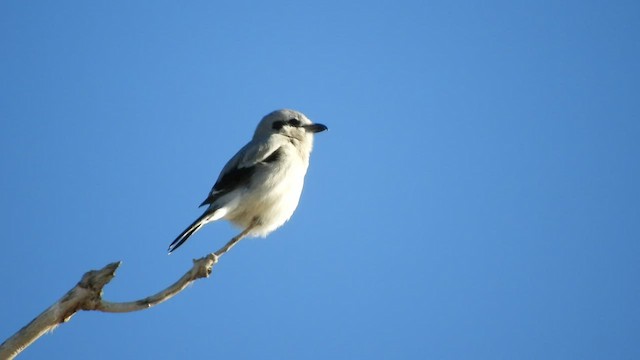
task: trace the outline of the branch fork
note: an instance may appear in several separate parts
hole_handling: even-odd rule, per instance
[[[137,300],[129,302],[110,302],[103,299],[103,288],[115,277],[115,273],[121,264],[119,261],[111,263],[98,270],[91,270],[85,273],[79,282],[61,298],[12,336],[0,344],[0,359],[12,359],[39,338],[59,325],[68,321],[79,311],[98,311],[112,313],[123,313],[144,310],[159,304],[175,296],[196,280],[210,277],[214,265],[218,262],[219,258],[227,252],[249,233],[250,228],[239,234],[217,251],[198,259],[194,259],[192,267],[174,283],[165,289],[153,295]]]

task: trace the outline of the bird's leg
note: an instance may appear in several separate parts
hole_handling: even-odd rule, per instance
[[[219,257],[223,255],[227,252],[241,240],[248,235],[253,228],[257,225],[258,222],[255,218],[250,225],[244,230],[239,234],[231,239],[230,241],[217,251],[213,254],[217,257]]]

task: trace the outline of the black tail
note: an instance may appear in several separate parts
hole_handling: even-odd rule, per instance
[[[169,255],[189,239],[188,238],[201,228],[206,222],[204,221],[207,217],[211,215],[209,211],[207,211],[197,219],[178,236],[170,245],[168,249]]]

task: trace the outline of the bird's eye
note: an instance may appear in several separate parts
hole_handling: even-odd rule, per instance
[[[277,130],[279,130],[283,127],[285,123],[282,121],[274,121],[272,124],[272,129]]]
[[[295,127],[299,127],[301,124],[300,120],[293,118],[289,120],[288,119],[288,124]]]

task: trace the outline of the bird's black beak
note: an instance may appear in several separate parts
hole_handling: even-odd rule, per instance
[[[317,124],[304,125],[303,127],[307,132],[316,133],[328,130],[328,127],[322,124],[316,123]]]

